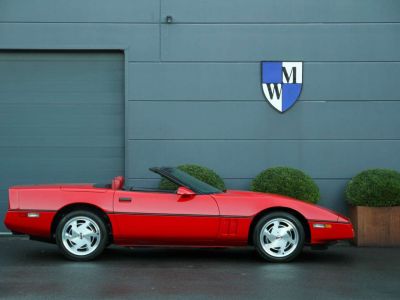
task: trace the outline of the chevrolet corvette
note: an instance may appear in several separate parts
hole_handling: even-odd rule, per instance
[[[14,186],[9,189],[9,207],[5,219],[5,226],[14,233],[29,235],[31,239],[55,243],[67,258],[78,261],[85,261],[93,259],[101,254],[105,248],[111,244],[130,247],[139,246],[166,246],[219,247],[254,246],[263,259],[273,262],[289,262],[299,255],[305,245],[316,247],[324,247],[336,241],[352,239],[354,235],[352,224],[346,217],[322,207],[279,195],[245,191],[232,190],[222,191],[199,180],[176,168],[167,167],[149,169],[176,184],[177,190],[143,189],[125,185],[123,176],[114,177],[111,184],[64,184],[21,186]]]

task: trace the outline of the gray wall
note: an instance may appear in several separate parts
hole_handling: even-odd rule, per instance
[[[0,51],[0,221],[8,207],[8,187],[14,185],[66,182],[108,182],[114,175],[124,173],[124,61],[122,52],[112,51]],[[0,231],[4,230],[3,222],[0,222]]]
[[[0,2],[0,49],[123,49],[125,53],[126,164],[125,172],[131,183],[137,185],[152,185],[157,183],[146,169],[154,165],[173,165],[189,162],[203,164],[213,168],[224,177],[231,188],[247,188],[250,180],[259,172],[267,167],[285,165],[301,168],[315,179],[322,191],[322,205],[344,211],[343,188],[348,179],[364,168],[383,167],[400,169],[399,119],[397,113],[400,107],[400,90],[397,86],[400,76],[400,2],[395,0],[342,0],[332,1],[308,0],[205,0],[201,1],[177,0],[59,1],[26,1],[4,0]],[[264,101],[260,85],[260,60],[281,60],[304,61],[303,91],[298,103],[285,114],[278,113]],[[164,24],[166,15],[173,16],[174,24]]]

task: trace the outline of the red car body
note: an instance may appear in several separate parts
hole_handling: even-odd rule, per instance
[[[108,218],[112,239],[112,243],[125,246],[146,245],[226,246],[245,246],[252,243],[251,234],[253,226],[263,214],[277,210],[289,212],[298,218],[304,226],[306,234],[306,243],[310,245],[322,245],[339,240],[352,239],[354,235],[352,226],[348,218],[327,209],[283,196],[245,191],[229,190],[223,193],[201,195],[184,188],[180,193],[166,193],[122,190],[122,178],[115,178],[112,188],[96,187],[91,184],[42,185],[30,186],[14,186],[9,189],[9,208],[6,215],[5,224],[12,232],[28,235],[35,239],[54,241],[55,230],[62,215],[75,209],[90,209],[101,212]]]

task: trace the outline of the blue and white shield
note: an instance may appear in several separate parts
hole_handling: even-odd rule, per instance
[[[293,106],[299,97],[302,89],[302,80],[303,62],[279,62],[275,61],[271,62],[265,61],[261,62],[262,78],[262,88],[265,97],[272,106],[280,112],[284,112]]]

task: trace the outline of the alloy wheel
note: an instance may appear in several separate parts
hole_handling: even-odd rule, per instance
[[[88,217],[82,216],[78,216],[69,220],[64,226],[62,230],[62,242],[66,250],[71,253],[75,255],[80,256],[87,255],[95,251],[98,247],[100,243],[101,239],[101,233],[100,229],[98,225],[95,221]]]
[[[260,232],[260,243],[264,251],[272,257],[281,258],[288,256],[295,251],[299,243],[299,233],[297,228],[291,221],[284,218],[275,218],[268,221],[262,228]]]

